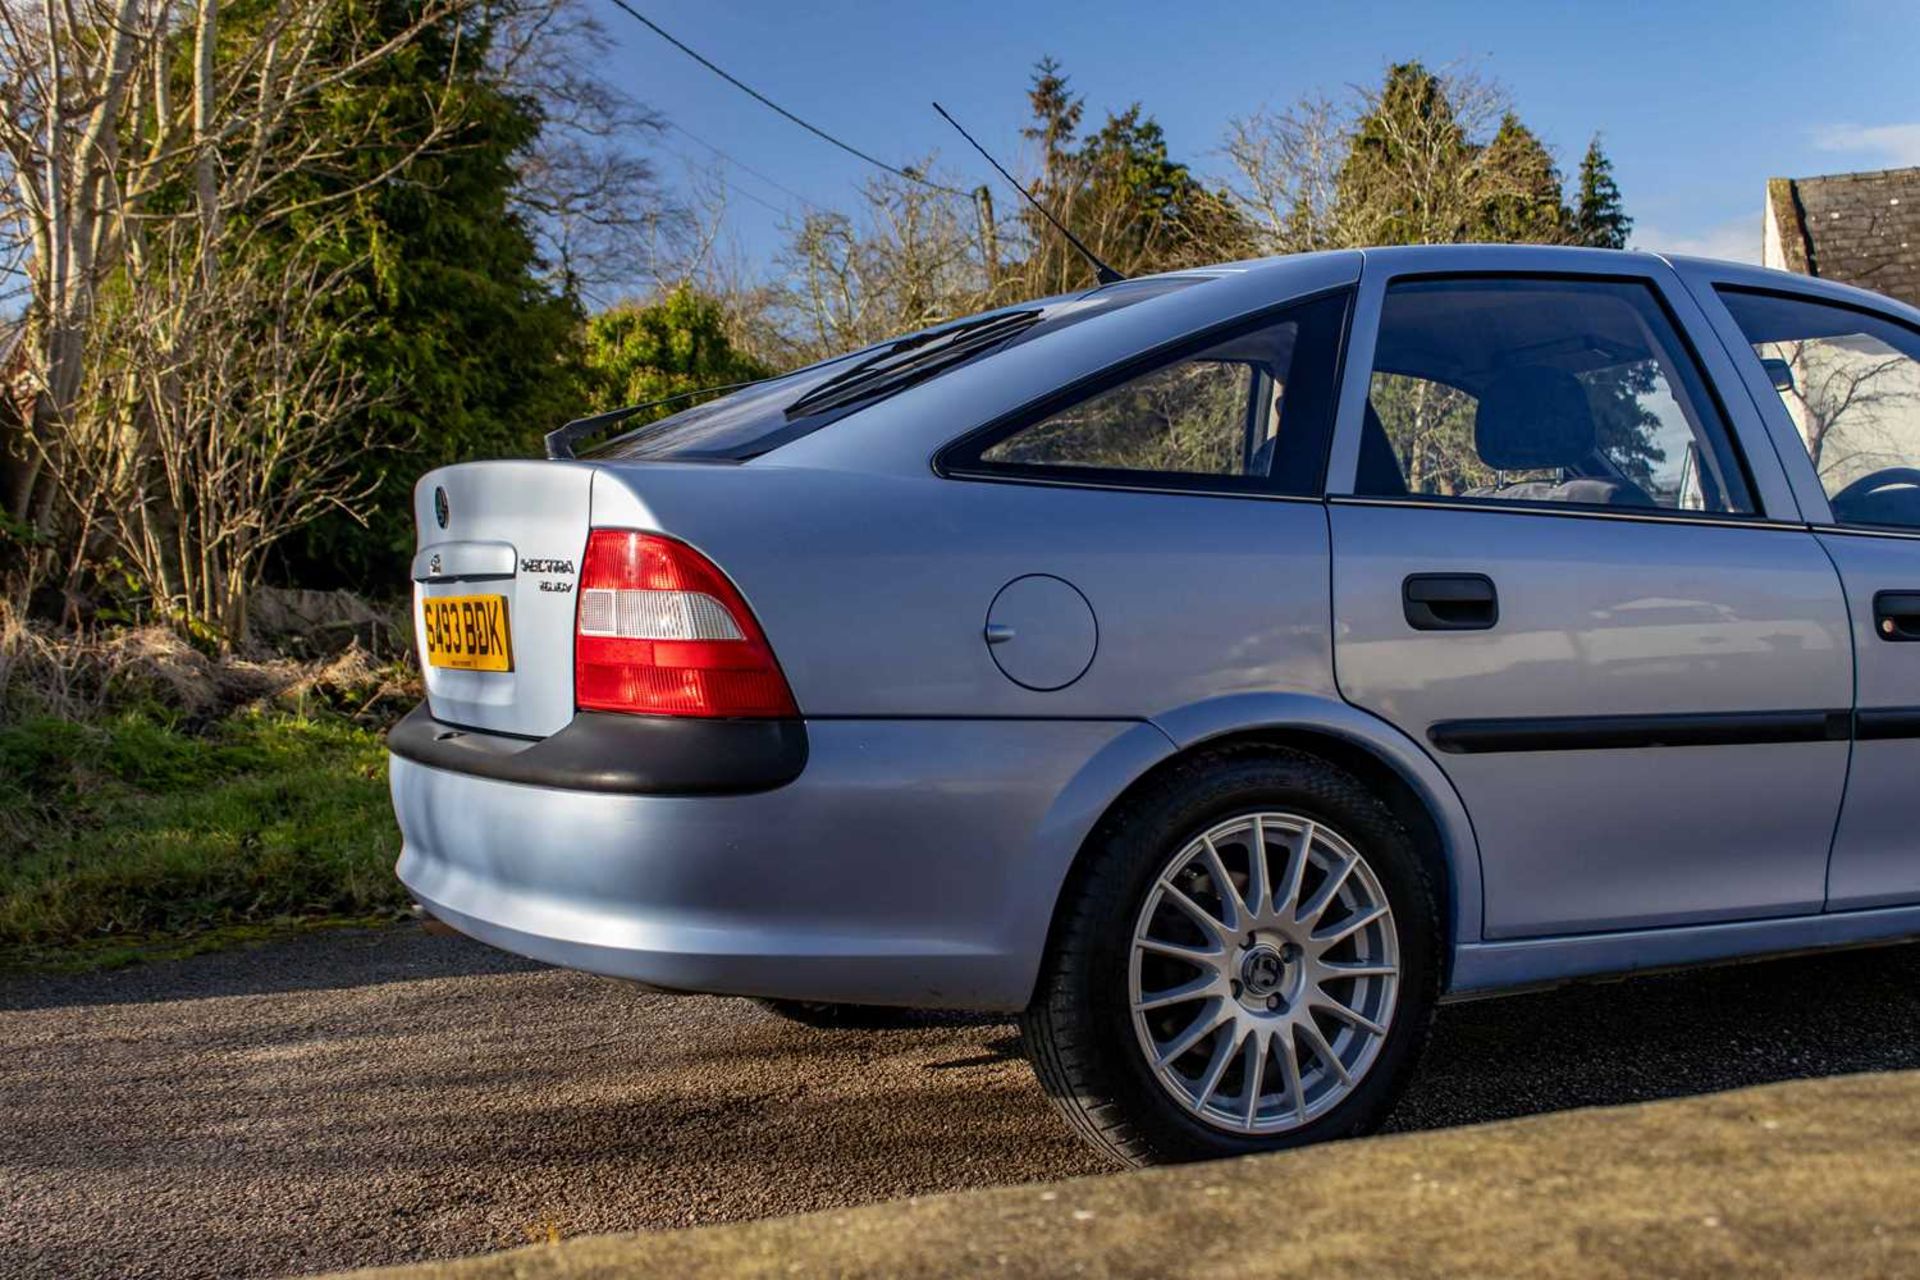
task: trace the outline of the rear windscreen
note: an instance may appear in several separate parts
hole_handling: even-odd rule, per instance
[[[743,461],[782,446],[855,411],[980,359],[1097,315],[1176,290],[1206,278],[1202,275],[1173,275],[1118,283],[1075,296],[1049,299],[970,317],[796,370],[630,430],[582,456],[608,460],[682,460]]]

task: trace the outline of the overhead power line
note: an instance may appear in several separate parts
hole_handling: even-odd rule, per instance
[[[678,39],[624,0],[611,0],[615,6],[713,73],[775,112],[834,146],[880,169],[906,180],[946,194],[968,197],[970,193],[936,183],[908,170],[891,165],[846,142],[788,110],[720,67]]]
[[[729,198],[736,195],[781,218],[789,218],[793,215],[791,206],[783,207],[759,196],[744,187],[727,187],[726,191]],[[669,148],[670,153],[679,158],[691,168],[698,167],[701,163],[692,153],[675,148]]]
[[[674,121],[668,119],[667,127],[697,144],[718,158],[817,212],[826,213],[827,209],[774,179],[763,172],[745,163]]]

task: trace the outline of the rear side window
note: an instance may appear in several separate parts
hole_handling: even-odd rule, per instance
[[[1063,394],[955,448],[941,463],[952,472],[1095,484],[1317,494],[1331,417],[1334,371],[1347,297],[1340,295],[1314,300],[1273,315],[1232,336],[1202,341],[1199,348],[1138,362],[1095,380],[1093,388]]]
[[[1053,415],[997,443],[982,454],[983,462],[1048,467],[1096,468],[1195,475],[1246,475],[1256,469],[1256,457],[1272,434],[1262,411],[1253,394],[1262,376],[1262,366],[1254,361],[1200,356],[1142,376]],[[1290,350],[1298,328],[1285,324],[1272,333],[1276,345]],[[1277,362],[1282,368],[1288,362],[1283,354]]]
[[[1778,295],[1723,289],[1721,297],[1764,366],[1818,474],[1837,521],[1848,524],[1920,527],[1920,336],[1898,322],[1866,312]]]
[[[1356,492],[1370,496],[1418,496],[1519,503],[1744,514],[1755,509],[1726,425],[1690,353],[1649,286],[1623,280],[1496,279],[1420,280],[1391,286],[1385,298],[1365,418]]]

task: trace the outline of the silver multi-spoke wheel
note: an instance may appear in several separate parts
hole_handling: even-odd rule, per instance
[[[1297,813],[1261,812],[1223,821],[1191,841],[1167,862],[1149,891],[1135,923],[1129,958],[1129,995],[1136,1036],[1157,1081],[1178,1104],[1209,1125],[1231,1133],[1270,1135],[1302,1127],[1336,1105],[1364,1080],[1385,1039],[1394,1013],[1401,971],[1392,910],[1379,879],[1361,854],[1337,833]]]

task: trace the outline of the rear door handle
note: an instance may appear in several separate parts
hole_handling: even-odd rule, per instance
[[[1890,641],[1920,641],[1920,591],[1880,591],[1874,597],[1875,629],[1882,639]]]
[[[1482,574],[1418,574],[1408,576],[1403,583],[1403,607],[1407,622],[1416,630],[1433,631],[1487,630],[1496,625],[1499,613],[1496,588],[1491,579]]]

